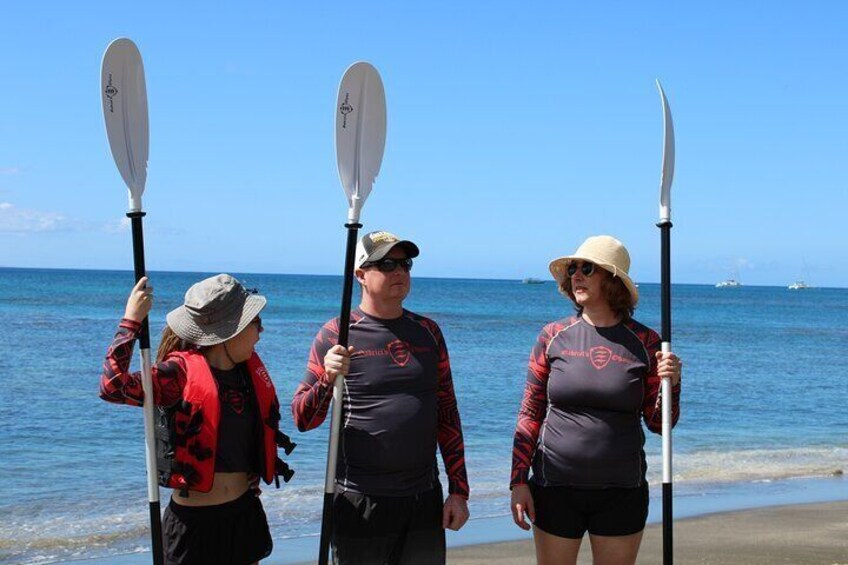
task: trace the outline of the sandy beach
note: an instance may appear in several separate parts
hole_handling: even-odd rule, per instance
[[[761,565],[782,563],[807,564],[848,565],[848,502],[785,506],[716,514],[675,521],[675,562],[679,564],[718,564]],[[535,563],[532,540],[459,547],[448,550],[448,563],[462,565],[492,564],[513,565]],[[662,535],[661,524],[648,525],[642,545],[638,562],[647,564],[662,563]],[[579,564],[591,564],[591,555],[586,538]]]
[[[675,562],[680,565],[765,565],[782,564],[805,565],[848,565],[848,501],[768,507],[710,514],[675,520]],[[448,547],[448,563],[460,565],[527,565],[536,563],[532,541],[529,535],[523,540]],[[644,564],[660,564],[662,560],[662,533],[660,524],[648,524],[637,563]],[[83,560],[88,565],[142,565],[150,563],[149,553],[135,554]],[[290,564],[297,561],[284,556],[295,548],[291,545],[278,544],[272,557],[262,562],[266,565]],[[578,563],[582,565],[592,564],[587,537]],[[316,550],[317,538],[309,539],[309,553]]]

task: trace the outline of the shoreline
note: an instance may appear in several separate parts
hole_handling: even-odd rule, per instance
[[[762,564],[778,562],[774,556],[794,555],[788,562],[848,564],[848,479],[842,476],[833,476],[716,485],[697,495],[687,494],[685,487],[675,491],[675,556],[692,558],[697,563],[740,563]],[[532,534],[518,529],[508,515],[472,518],[461,531],[447,533],[448,563],[484,565],[492,561],[506,564],[533,563]],[[261,563],[268,565],[311,564],[319,543],[318,534],[295,538],[276,538],[273,555]],[[649,517],[639,559],[640,563],[661,563],[661,501],[658,488],[652,488]],[[83,563],[87,565],[147,565],[151,559],[148,552],[84,559],[59,561],[63,563]],[[786,543],[793,541],[816,550],[815,560],[804,561],[801,554],[792,553]],[[722,553],[725,557],[720,560],[707,559],[716,551],[724,552],[730,547],[741,557],[734,561],[732,553]],[[591,563],[590,551],[584,547],[579,563]],[[808,524],[799,534],[795,524],[798,515]],[[760,554],[772,557],[759,561],[752,559]],[[826,537],[825,532],[836,532],[837,536]]]
[[[674,556],[677,563],[740,565],[771,565],[775,563],[792,563],[797,565],[830,564],[837,565],[848,564],[848,502],[837,502],[789,505],[727,512],[720,512],[674,521]],[[488,565],[492,563],[514,565],[535,563],[533,540],[529,537],[524,540],[448,548],[448,563],[462,565]],[[653,523],[646,527],[637,563],[662,563],[662,524]],[[589,542],[584,538],[578,561],[578,565],[588,565],[593,562]]]

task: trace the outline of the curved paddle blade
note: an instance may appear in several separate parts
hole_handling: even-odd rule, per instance
[[[141,198],[145,187],[149,146],[148,112],[146,88],[143,65],[139,50],[131,40],[124,38],[119,38],[110,43],[103,57],[101,73],[101,95],[107,134],[112,154],[120,173],[130,192],[130,211],[141,211]]]
[[[385,147],[386,133],[386,104],[383,83],[376,69],[367,62],[357,62],[348,68],[344,74],[339,89],[336,110],[335,130],[336,134],[336,151],[339,176],[349,203],[349,222],[354,223],[358,222],[360,211],[372,188],[373,183],[379,172]]]
[[[671,112],[668,103],[666,96],[658,79],[656,82],[660,95],[663,109],[664,135],[663,163],[661,177],[660,200],[660,219],[664,221],[670,220],[670,196],[674,173],[675,157],[675,147],[674,130]]]

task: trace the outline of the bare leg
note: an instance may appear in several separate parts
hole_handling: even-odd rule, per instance
[[[561,537],[544,532],[538,528],[533,528],[536,553],[537,565],[576,565],[576,562],[582,539],[574,539]]]
[[[635,563],[642,538],[643,532],[639,532],[635,534],[623,536],[606,536],[590,535],[590,540],[593,556],[593,565],[634,565]]]

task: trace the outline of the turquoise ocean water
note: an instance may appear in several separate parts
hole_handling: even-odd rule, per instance
[[[148,549],[141,410],[104,403],[97,397],[100,367],[132,283],[130,272],[0,269],[0,431],[0,563],[48,563],[99,558],[115,562]],[[848,289],[811,289],[799,292],[775,287],[715,288],[711,286],[683,285],[674,286],[674,349],[685,361],[682,417],[674,436],[676,509],[687,507],[687,500],[736,500],[725,505],[741,507],[751,491],[769,498],[762,485],[779,485],[794,480],[818,480],[827,498],[848,499],[846,479],[830,477],[848,465]],[[573,311],[552,283],[529,285],[500,280],[415,279],[407,307],[436,320],[442,326],[451,355],[456,389],[463,422],[472,495],[470,527],[507,515],[512,432],[523,388],[528,353],[541,326]],[[286,407],[302,375],[311,339],[325,320],[338,314],[341,277],[234,274],[270,298],[262,319],[266,329],[258,346]],[[319,532],[327,427],[303,435],[296,432],[286,409],[282,426],[300,444],[289,460],[298,474],[280,490],[265,487],[263,498],[276,542],[273,562],[286,561],[287,549],[308,546]],[[150,318],[154,347],[168,310],[180,304],[186,287],[210,273],[153,273],[157,303]],[[642,284],[637,319],[652,327],[659,328],[659,285]],[[661,468],[659,436],[649,436],[647,446],[651,485],[658,484]],[[652,512],[660,509],[659,499],[652,499]],[[705,512],[722,508],[701,504]],[[461,544],[463,534],[449,538]]]

